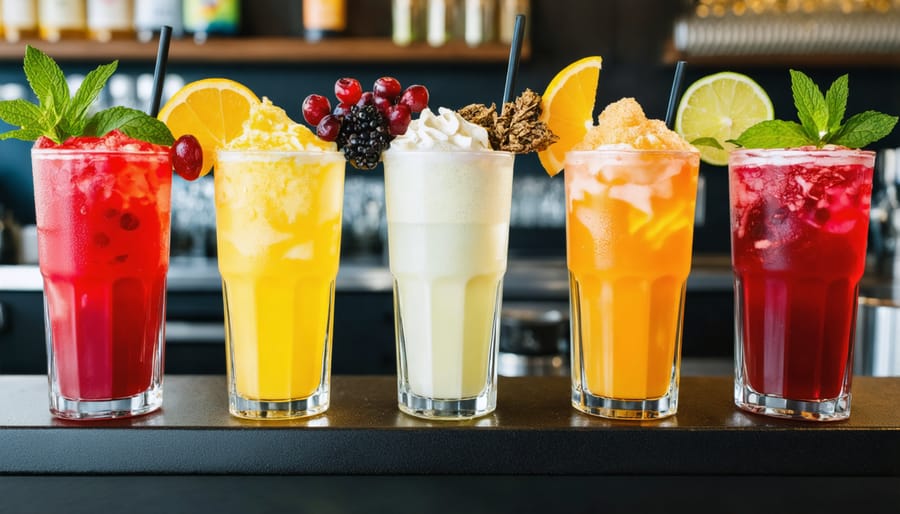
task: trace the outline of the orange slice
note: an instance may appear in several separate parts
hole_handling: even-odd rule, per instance
[[[176,139],[185,134],[192,134],[197,138],[203,149],[203,165],[201,176],[207,174],[214,167],[216,149],[222,147],[242,133],[244,123],[250,116],[251,107],[260,103],[256,95],[244,85],[228,79],[212,78],[197,81],[187,84],[173,95],[159,113],[158,118],[167,125]]]
[[[590,56],[572,63],[558,73],[547,87],[542,97],[542,113],[541,120],[548,124],[551,131],[559,137],[558,141],[547,149],[538,153],[542,165],[549,175],[554,176],[563,169],[565,154],[583,139],[589,127],[593,125],[593,113],[602,60],[601,56]]]

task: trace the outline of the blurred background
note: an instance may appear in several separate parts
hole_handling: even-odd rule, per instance
[[[473,102],[499,102],[502,97],[511,20],[518,11],[528,13],[527,41],[516,88],[542,92],[555,73],[574,60],[590,55],[604,56],[595,111],[624,96],[636,97],[649,117],[664,117],[675,61],[687,59],[686,84],[710,73],[727,70],[749,74],[770,94],[778,118],[794,119],[788,68],[799,69],[826,85],[843,73],[850,73],[849,114],[871,109],[900,115],[900,0],[346,0],[343,24],[315,12],[314,0],[178,1],[46,0],[27,2],[0,0],[5,42],[0,42],[0,99],[30,98],[21,65],[26,40],[58,59],[73,85],[97,65],[118,58],[121,66],[103,96],[102,103],[147,108],[156,46],[151,29],[161,20],[175,25],[181,38],[172,42],[166,95],[195,79],[224,76],[241,82],[301,120],[300,103],[308,93],[331,93],[336,78],[350,76],[366,84],[388,74],[405,84],[424,83],[431,91],[430,105],[457,108]],[[548,178],[534,155],[517,157],[510,244],[510,270],[506,280],[503,348],[509,373],[566,373],[568,281],[566,276],[563,177]],[[391,285],[386,269],[382,171],[361,172],[347,167],[341,273],[336,303],[334,373],[393,373],[394,363]],[[224,370],[221,296],[216,269],[212,177],[189,184],[176,178],[173,205],[172,273],[170,279],[167,367],[169,372],[218,373]],[[40,279],[32,265],[35,261],[29,142],[0,142],[1,264],[13,265],[0,278],[0,372],[44,373]],[[686,372],[727,371],[733,343],[726,169],[702,165],[695,234],[695,258],[686,307],[684,353],[694,364]],[[900,146],[900,129],[877,144],[879,174],[873,203],[872,277],[893,275],[897,162],[892,149]],[[881,296],[893,297],[893,282],[874,279]],[[29,8],[36,24],[28,25]]]

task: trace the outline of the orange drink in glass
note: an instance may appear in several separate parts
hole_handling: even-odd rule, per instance
[[[610,418],[651,419],[673,415],[677,409],[681,337],[686,283],[691,264],[693,225],[700,155],[685,143],[646,136],[654,130],[668,130],[658,124],[638,125],[616,128],[626,140],[632,133],[641,144],[609,143],[582,145],[566,154],[565,169],[567,248],[572,316],[572,404],[581,411]],[[647,119],[640,113],[644,124],[656,121]]]

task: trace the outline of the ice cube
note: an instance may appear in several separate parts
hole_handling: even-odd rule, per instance
[[[226,239],[241,254],[248,257],[256,256],[264,252],[271,246],[292,238],[292,234],[280,232],[274,229],[265,219],[257,217],[250,217],[229,230],[220,230],[220,236]]]
[[[611,186],[609,192],[609,197],[615,199],[625,202],[652,217],[653,213],[651,204],[652,190],[650,186],[639,185],[635,184],[623,184],[621,185]]]
[[[300,260],[311,260],[313,257],[314,246],[312,241],[293,246],[287,251],[284,256],[285,259]]]
[[[85,172],[78,176],[72,179],[75,180],[77,189],[88,198],[105,200],[110,198],[116,183],[116,176],[106,173],[98,173],[91,167],[84,167]]]

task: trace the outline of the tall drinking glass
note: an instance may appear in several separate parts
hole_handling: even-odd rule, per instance
[[[58,417],[73,419],[96,419],[132,416],[150,412],[161,407],[162,395],[166,278],[169,263],[170,209],[172,170],[168,151],[142,151],[34,148],[32,152],[39,259],[44,284],[46,331],[51,412]]]
[[[653,419],[674,415],[677,410],[682,328],[686,282],[691,266],[693,225],[699,164],[698,153],[680,151],[618,150],[569,151],[565,164],[567,248],[572,316],[572,405],[581,412],[616,419]]]
[[[440,419],[472,418],[490,413],[496,408],[498,339],[503,276],[506,271],[514,157],[511,153],[495,151],[412,151],[390,150],[384,154],[386,203],[390,267],[394,280],[394,304],[398,367],[398,401],[400,410],[415,416]]]
[[[741,150],[732,152],[729,159],[732,258],[736,294],[735,403],[744,410],[773,416],[827,421],[847,418],[850,414],[852,355],[859,282],[864,271],[874,159],[874,152],[855,150]]]
[[[219,267],[223,280],[227,349],[227,370],[230,412],[235,416],[254,419],[293,418],[318,414],[328,409],[330,394],[330,369],[335,281],[339,263],[345,158],[340,152],[290,151],[219,151],[215,173],[215,194]]]

